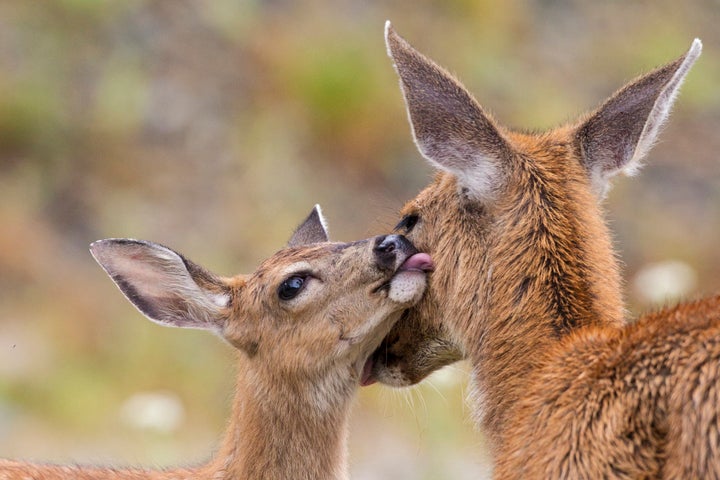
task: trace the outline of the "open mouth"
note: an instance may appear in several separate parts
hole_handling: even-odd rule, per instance
[[[368,386],[373,384],[377,382],[377,381],[373,374],[374,360],[374,354],[371,354],[366,360],[363,366],[360,379],[360,386]]]
[[[385,339],[366,360],[361,371],[360,380],[360,386],[368,386],[378,382],[378,378],[375,375],[375,366],[381,358],[387,361],[388,355],[392,355],[388,351],[389,346],[385,343],[387,339]],[[409,309],[405,309],[398,321],[402,321],[406,318],[410,311]]]

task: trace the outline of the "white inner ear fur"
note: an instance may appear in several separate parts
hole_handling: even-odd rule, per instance
[[[486,158],[476,155],[475,166],[471,171],[461,170],[452,172],[458,179],[459,186],[467,188],[468,194],[474,199],[483,202],[487,202],[493,199],[500,182],[500,169]]]
[[[218,330],[222,327],[216,323],[221,310],[229,305],[230,298],[227,294],[212,292],[201,288],[192,278],[181,258],[174,252],[156,244],[148,253],[148,260],[141,262],[131,257],[117,256],[112,263],[113,270],[131,284],[143,296],[153,298],[162,298],[171,295],[184,299],[188,310],[186,315],[190,317],[186,321],[174,323],[170,321],[164,322],[160,319],[150,319],[167,325]],[[174,313],[182,316],[183,312],[165,312],[169,317]]]
[[[230,299],[229,295],[210,291],[202,288],[194,281],[181,258],[175,252],[160,246],[161,250],[153,252],[157,259],[163,262],[163,267],[157,274],[159,284],[165,292],[170,291],[176,295],[187,300],[189,312],[195,320],[208,324],[216,324],[216,318],[221,309],[228,306]],[[197,326],[203,329],[203,324]]]
[[[210,299],[217,307],[224,308],[228,307],[230,301],[230,297],[228,294],[218,293],[208,293],[207,294]]]
[[[497,190],[502,183],[501,169],[493,157],[484,155],[465,143],[462,139],[448,139],[440,144],[427,140],[419,140],[416,134],[415,126],[408,106],[406,104],[406,111],[411,127],[411,131],[414,143],[425,159],[434,167],[454,175],[458,180],[458,185],[461,189],[466,188],[469,195],[472,199],[484,202],[492,200]]]

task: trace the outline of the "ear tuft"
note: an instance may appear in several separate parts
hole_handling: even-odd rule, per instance
[[[329,241],[328,231],[326,221],[322,213],[320,205],[316,204],[308,216],[297,228],[286,246],[293,247],[317,243],[321,243]]]
[[[588,171],[594,188],[601,198],[607,190],[610,178],[620,173],[631,175],[639,169],[642,160],[652,147],[668,117],[680,88],[690,69],[698,58],[702,50],[702,44],[699,39],[695,39],[687,53],[675,61],[643,76],[628,84],[611,97],[576,130],[585,166]]]
[[[462,187],[467,188],[472,197],[482,200],[490,198],[503,181],[502,163],[508,148],[504,139],[492,121],[466,89],[446,71],[416,50],[396,32],[389,21],[385,24],[385,37],[388,54],[393,61],[395,69],[400,79],[400,85],[405,101],[415,143],[422,155],[436,167],[454,174],[458,179]]]

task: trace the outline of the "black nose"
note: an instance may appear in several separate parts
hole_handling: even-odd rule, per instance
[[[375,241],[374,252],[379,268],[393,270],[397,267],[399,255],[402,261],[416,251],[414,247],[403,235],[392,235],[382,236],[376,237]]]

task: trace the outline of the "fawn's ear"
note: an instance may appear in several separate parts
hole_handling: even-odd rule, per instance
[[[683,81],[690,69],[701,53],[702,47],[700,40],[695,39],[687,53],[675,61],[643,76],[625,86],[611,97],[577,129],[577,137],[580,145],[583,161],[592,181],[593,187],[601,198],[609,187],[609,179],[620,172],[631,175],[640,167],[640,162],[654,144],[661,128],[666,120]]]
[[[169,248],[149,242],[127,239],[107,239],[93,242],[89,248],[94,258],[109,275],[126,297],[132,303],[148,318],[163,325],[205,329],[221,332],[225,318],[223,314],[230,301],[228,288],[217,277],[191,262]]]
[[[317,243],[327,242],[329,239],[326,222],[319,205],[316,205],[306,219],[296,229],[291,238],[288,242],[287,247],[293,247]]]
[[[435,166],[454,174],[472,197],[481,200],[492,198],[494,192],[503,182],[502,161],[508,148],[506,142],[492,121],[468,91],[447,72],[417,51],[405,40],[396,33],[388,20],[385,30],[385,37],[388,53],[400,78],[400,84],[405,100],[415,142],[421,154]]]

